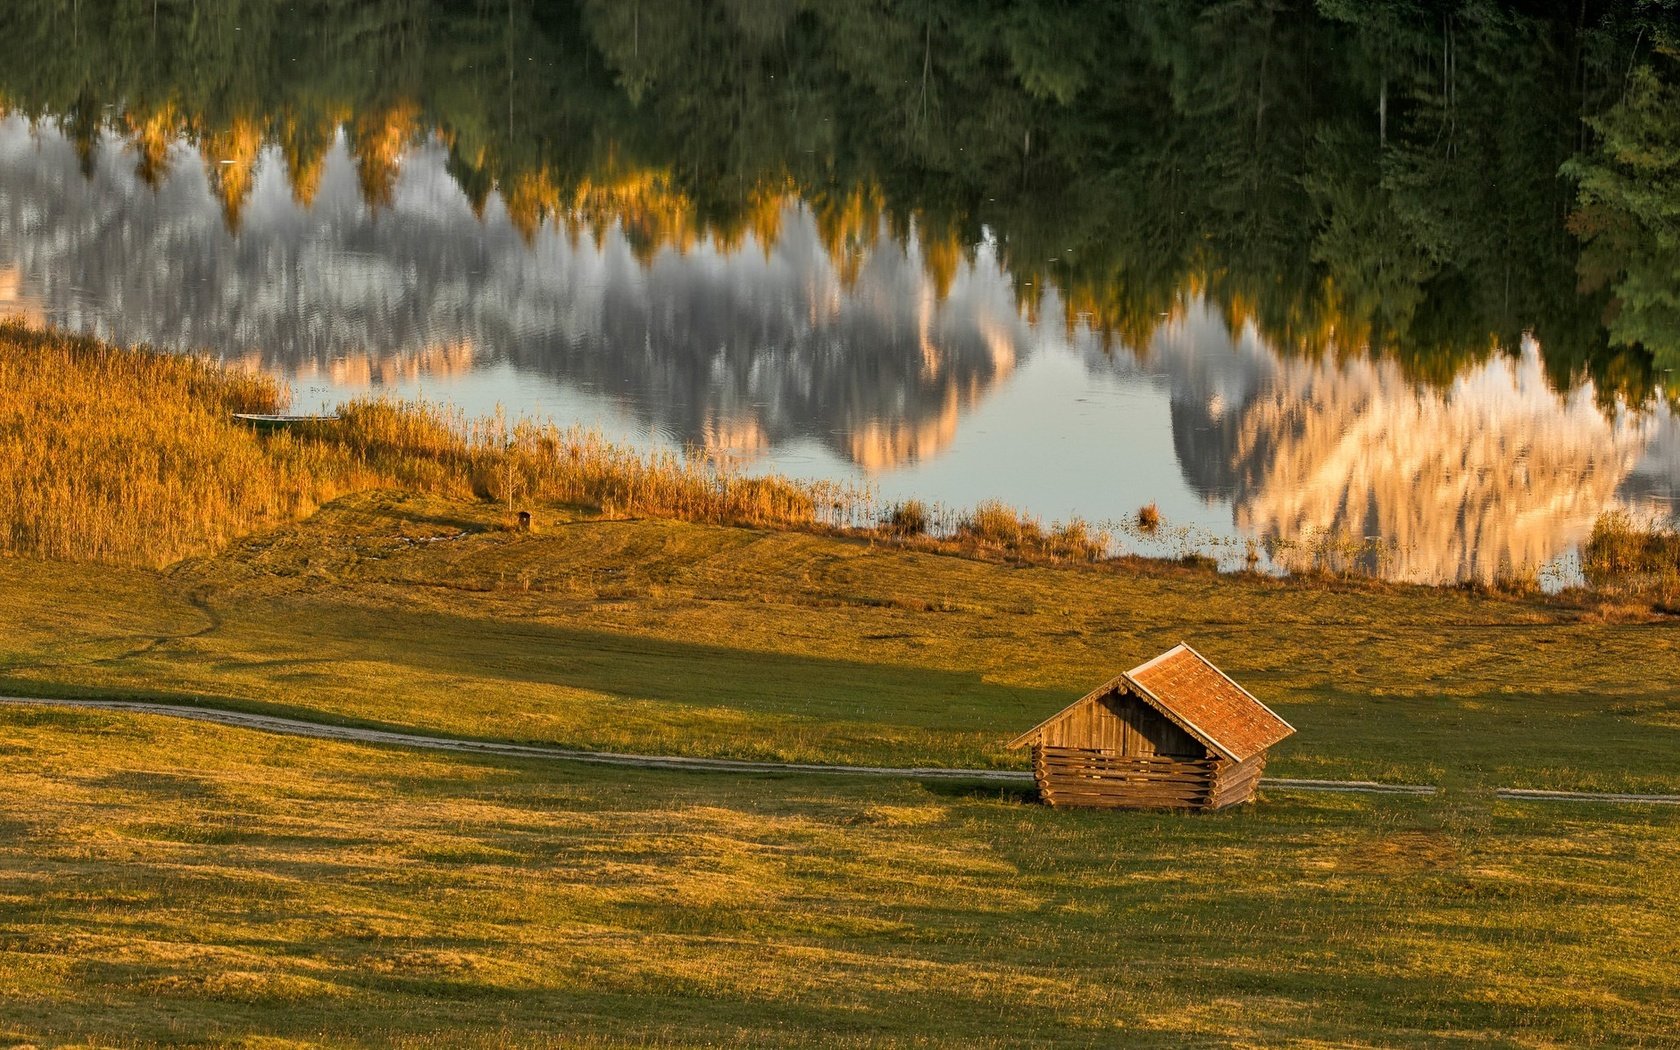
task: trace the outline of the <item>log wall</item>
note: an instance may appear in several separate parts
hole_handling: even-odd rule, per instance
[[[1084,806],[1110,808],[1211,808],[1215,794],[1216,760],[1165,756],[1131,756],[1101,750],[1035,745],[1032,752],[1035,777],[1043,802],[1054,807]]]
[[[1178,756],[1129,756],[1108,750],[1040,745],[1032,747],[1034,773],[1042,801],[1053,807],[1074,807],[1211,810],[1251,800],[1265,763],[1263,754],[1238,764],[1216,757],[1197,759]]]
[[[1251,800],[1258,785],[1267,755],[1263,752],[1240,763],[1223,762],[1216,775],[1213,797],[1209,808],[1217,809]]]

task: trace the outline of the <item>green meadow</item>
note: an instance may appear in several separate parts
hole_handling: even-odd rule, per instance
[[[1434,799],[1270,793],[1256,806],[1206,816],[1052,811],[1008,791],[905,781],[660,773],[460,758],[293,739],[137,716],[30,709],[0,721],[0,773],[9,799],[0,840],[0,1041],[41,1045],[417,1046],[724,1045],[863,1046],[1526,1046],[1669,1045],[1680,1020],[1680,956],[1670,931],[1680,844],[1673,815],[1649,809],[1498,803],[1471,791]]]
[[[14,559],[0,561],[0,690],[15,694],[157,697],[404,730],[638,752],[894,765],[1023,766],[1005,741],[1108,677],[1183,639],[1193,643],[1301,730],[1276,750],[1269,771],[1283,775],[1509,787],[1680,792],[1680,703],[1676,621],[1669,617],[1453,590],[1235,576],[1166,564],[1081,567],[1023,564],[900,547],[874,538],[583,515],[561,508],[538,509],[533,533],[509,531],[495,505],[376,493],[343,498],[307,520],[161,571]]]

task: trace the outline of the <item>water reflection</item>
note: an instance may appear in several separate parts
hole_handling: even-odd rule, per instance
[[[669,5],[645,21],[636,5],[432,0],[254,0],[244,3],[19,0],[0,6],[0,310],[125,341],[210,350],[294,379],[301,409],[372,389],[559,416],[644,444],[705,446],[765,469],[873,479],[885,498],[1004,499],[1048,515],[1122,520],[1150,501],[1189,530],[1164,543],[1213,545],[1235,564],[1251,540],[1285,563],[1349,561],[1404,580],[1523,574],[1566,554],[1606,506],[1671,509],[1680,456],[1673,414],[1680,336],[1673,293],[1675,159],[1680,156],[1680,51],[1671,19],[1635,0],[1580,5],[1366,4],[1276,0],[980,5]]]
[[[449,174],[447,150],[430,140],[401,154],[385,201],[371,203],[342,136],[325,153],[303,202],[277,149],[252,156],[236,235],[213,176],[184,143],[169,145],[167,170],[149,182],[133,169],[134,142],[111,136],[88,158],[64,134],[13,118],[0,123],[0,309],[130,342],[212,348],[335,397],[378,388],[451,395],[487,375],[494,398],[519,412],[555,390],[582,391],[665,441],[716,448],[785,469],[787,448],[827,449],[793,470],[878,475],[885,489],[965,503],[998,496],[1054,513],[1120,519],[1144,501],[1160,501],[1172,519],[1264,541],[1281,565],[1304,563],[1314,536],[1379,537],[1380,558],[1331,550],[1392,578],[1423,581],[1532,572],[1570,550],[1603,508],[1631,501],[1649,507],[1670,496],[1680,457],[1668,413],[1605,406],[1589,381],[1557,394],[1534,341],[1463,370],[1446,386],[1417,383],[1392,359],[1281,356],[1248,324],[1188,292],[1136,347],[1114,346],[1086,327],[1031,321],[1019,308],[1014,280],[985,242],[936,280],[916,232],[900,238],[879,221],[837,255],[812,208],[791,195],[777,201],[772,235],[638,253],[622,226],[602,227],[598,240],[553,222],[525,231],[496,193],[474,203]],[[964,421],[1024,367],[1050,404],[1001,420],[1025,468],[965,446]],[[1031,481],[1071,454],[1087,480],[1047,498]],[[1179,477],[1130,454],[1166,426]]]
[[[125,342],[211,348],[303,381],[322,379],[340,390],[426,381],[441,390],[451,377],[497,364],[602,395],[674,442],[756,454],[797,439],[816,440],[859,466],[878,471],[934,455],[952,440],[961,414],[1012,372],[1028,338],[1006,276],[988,250],[953,266],[942,288],[935,288],[918,238],[897,239],[880,223],[861,232],[836,261],[811,209],[792,196],[776,201],[775,239],[721,246],[713,237],[639,258],[621,224],[582,237],[553,223],[525,232],[498,195],[476,207],[448,174],[446,150],[432,141],[404,154],[383,204],[371,204],[342,137],[316,170],[307,205],[299,201],[277,149],[251,157],[237,235],[226,221],[218,185],[198,162],[174,163],[153,189],[129,169],[132,144],[109,138],[89,165],[64,135],[12,118],[0,123],[0,244],[11,258],[13,309]],[[520,390],[509,389],[508,407],[520,408]]]
[[[1517,357],[1499,357],[1465,371],[1445,388],[1411,383],[1392,361],[1282,358],[1252,339],[1236,341],[1229,355],[1214,353],[1182,323],[1158,339],[1152,360],[1172,376],[1172,430],[1186,480],[1202,496],[1229,502],[1237,530],[1265,541],[1281,561],[1303,564],[1317,557],[1334,569],[1355,563],[1393,579],[1420,582],[1533,574],[1586,537],[1598,513],[1629,502],[1648,511],[1659,494],[1645,484],[1660,476],[1667,412],[1603,411],[1589,382],[1562,396],[1552,389],[1532,339]],[[1319,550],[1315,540],[1343,540]]]

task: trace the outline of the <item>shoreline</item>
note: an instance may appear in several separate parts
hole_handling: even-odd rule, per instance
[[[915,499],[886,504],[868,486],[745,472],[695,450],[680,455],[615,444],[595,432],[527,419],[474,418],[445,404],[364,399],[343,404],[336,416],[256,428],[236,417],[280,413],[290,395],[277,379],[197,358],[0,321],[0,378],[10,379],[14,435],[24,461],[11,467],[12,506],[0,505],[12,526],[0,549],[50,558],[166,567],[309,517],[343,495],[389,490],[473,501],[505,511],[505,526],[517,529],[516,511],[552,508],[605,520],[629,516],[814,532],[919,551],[1025,565],[1074,566],[1106,572],[1208,572],[1295,587],[1470,592],[1616,616],[1680,614],[1680,562],[1650,533],[1617,516],[1611,567],[1594,587],[1589,566],[1580,585],[1549,589],[1533,574],[1499,574],[1493,580],[1427,583],[1390,580],[1364,570],[1372,547],[1323,538],[1302,542],[1316,566],[1263,561],[1252,539],[1241,567],[1208,553],[1145,503],[1134,520],[1101,527],[1077,518],[1055,523],[993,500],[958,509]],[[1125,542],[1186,545],[1179,556],[1113,550]],[[127,460],[147,461],[147,472],[136,475]]]

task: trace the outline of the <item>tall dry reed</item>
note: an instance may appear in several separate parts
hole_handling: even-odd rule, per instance
[[[1599,516],[1580,554],[1582,571],[1588,582],[1598,590],[1623,594],[1651,593],[1668,602],[1680,595],[1680,535],[1672,522],[1639,522],[1623,511],[1612,511]]]
[[[238,534],[311,512],[319,503],[370,481],[365,472],[320,446],[283,436],[265,441],[231,419],[233,412],[273,412],[283,405],[286,393],[271,378],[230,370],[200,358],[156,355],[5,323],[0,325],[0,533],[0,548],[55,558],[156,565],[219,546]]]
[[[1045,528],[1038,519],[996,501],[986,501],[977,505],[972,512],[959,518],[953,534],[957,540],[983,550],[994,550],[1017,557],[1080,561],[1097,561],[1109,556],[1113,538],[1107,531],[1094,529],[1080,518]]]
[[[644,452],[611,443],[594,432],[506,418],[473,419],[430,403],[357,400],[342,407],[336,420],[298,424],[263,434],[233,419],[234,412],[274,413],[285,405],[288,393],[272,378],[233,370],[205,359],[113,347],[96,341],[0,322],[0,550],[58,559],[159,566],[218,549],[239,536],[305,516],[327,501],[355,491],[388,488],[519,505],[563,502],[612,514],[675,518],[737,525],[856,529],[1031,558],[1095,561],[1108,554],[1111,537],[1078,521],[1046,528],[1036,519],[994,502],[943,525],[919,502],[879,512],[871,488],[843,483],[745,475],[700,453]]]
[[[204,359],[112,347],[94,340],[0,324],[0,550],[61,559],[158,566],[217,549],[237,536],[307,515],[338,495],[374,488],[398,488],[455,497],[582,504],[612,512],[751,525],[848,526],[873,521],[872,493],[856,486],[740,475],[698,456],[636,452],[586,431],[497,418],[473,420],[431,404],[361,400],[342,407],[339,419],[261,435],[233,418],[234,412],[276,412],[288,395],[272,378],[232,370]]]

